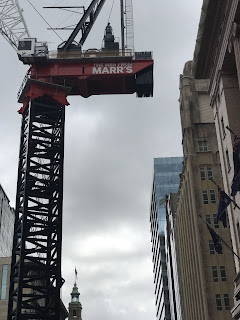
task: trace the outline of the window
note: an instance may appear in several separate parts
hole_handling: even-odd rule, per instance
[[[219,239],[219,243],[221,246],[221,250],[219,250],[218,254],[223,254],[222,248],[222,244],[221,239]]]
[[[213,214],[214,226],[215,228],[219,228],[219,224],[217,220],[217,214]]]
[[[200,152],[204,152],[208,151],[207,141],[199,141],[198,144],[198,149]]]
[[[239,243],[240,241],[240,226],[238,221],[237,225],[238,237]]]
[[[204,167],[200,167],[200,176],[201,180],[206,180],[205,172],[205,168]]]
[[[3,265],[2,270],[2,277],[1,292],[1,300],[6,300],[7,284],[8,267],[8,266],[9,265]]]
[[[225,125],[224,124],[224,120],[222,116],[221,120],[221,124],[223,136],[224,138],[226,136]]]
[[[225,310],[230,310],[230,306],[229,295],[228,294],[224,294],[224,300]]]
[[[210,214],[206,214],[205,216],[205,220],[211,225],[211,215]]]
[[[218,275],[217,266],[212,266],[213,281],[216,282],[218,282]]]
[[[221,295],[220,294],[216,294],[216,304],[217,310],[222,310],[222,306]]]
[[[212,167],[207,167],[207,174],[208,180],[211,180],[213,178],[212,171]]]
[[[216,203],[216,198],[215,191],[214,190],[210,190],[210,197],[211,203]]]
[[[228,169],[229,172],[231,169],[230,161],[229,156],[228,150],[226,150],[226,158]]]
[[[73,316],[76,317],[77,315],[77,311],[75,310],[73,310]]]
[[[209,246],[210,254],[215,254],[215,249],[213,240],[209,240]]]
[[[206,190],[201,192],[203,193],[203,200],[204,204],[208,204],[208,194]]]
[[[226,281],[226,273],[225,266],[220,266],[220,270],[221,278],[222,281]]]

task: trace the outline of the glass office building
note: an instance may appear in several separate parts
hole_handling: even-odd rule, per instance
[[[7,196],[1,185],[0,186],[0,257],[4,257],[11,256],[12,254],[13,230],[14,232],[14,218],[15,220],[14,212],[13,208],[10,206],[8,197]]]
[[[172,157],[168,158],[154,158],[154,182],[156,186],[156,194],[157,206],[159,226],[159,232],[162,233],[164,232],[164,227],[166,215],[165,202],[161,204],[165,199],[165,195],[169,195],[169,193],[177,193],[178,191],[180,180],[180,174],[182,171],[182,167],[183,157]]]
[[[153,255],[153,266],[155,290],[157,319],[160,320],[170,320],[171,318],[167,272],[166,260],[165,239],[164,228],[166,217],[165,195],[172,193],[177,193],[178,191],[180,180],[180,175],[182,171],[182,167],[183,157],[171,157],[167,158],[154,158],[154,171],[152,195],[150,216],[152,249]]]

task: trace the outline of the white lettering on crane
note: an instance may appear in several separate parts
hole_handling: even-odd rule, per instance
[[[94,64],[94,65],[92,69],[92,74],[121,74],[128,73],[128,74],[133,72],[133,68],[132,63],[125,63],[121,62],[123,63],[113,64],[108,63],[104,64]]]
[[[97,67],[93,67],[92,73],[95,74],[101,74],[102,72],[101,71],[101,67],[95,68]]]

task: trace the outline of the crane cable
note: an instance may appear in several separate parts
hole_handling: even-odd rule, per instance
[[[113,0],[112,6],[110,12],[108,20],[108,24],[109,23],[112,12],[115,0]]]
[[[39,15],[51,29],[61,40],[62,42],[63,40],[60,36],[52,27],[40,13],[33,5],[29,0],[27,0],[27,1]]]

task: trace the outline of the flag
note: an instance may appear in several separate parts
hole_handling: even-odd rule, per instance
[[[207,223],[207,227],[209,231],[213,241],[215,250],[218,254],[222,254],[222,247],[220,235],[219,237],[218,235]]]
[[[220,188],[218,188],[219,194],[219,203],[218,210],[216,218],[217,218],[217,221],[222,221],[223,223],[224,228],[228,227],[227,226],[226,219],[226,211],[225,211],[229,204],[231,203],[232,199]]]
[[[235,135],[234,137],[233,146],[233,155],[234,171],[234,175],[232,183],[232,187],[231,196],[235,196],[240,189],[240,136]]]
[[[76,279],[78,279],[77,276],[77,271],[75,266],[75,275]]]

